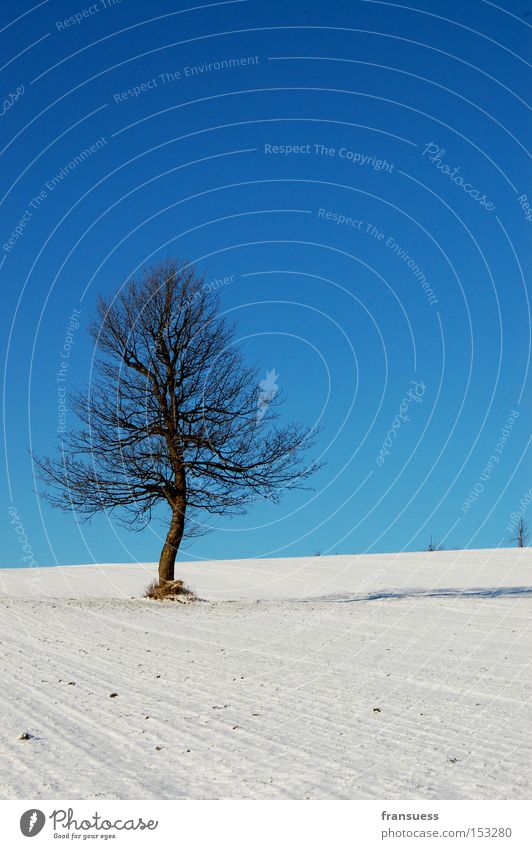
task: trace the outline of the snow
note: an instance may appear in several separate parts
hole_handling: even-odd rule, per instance
[[[531,725],[529,712],[531,555],[528,549],[492,550],[180,563],[176,572],[204,601],[188,605],[153,602],[140,597],[157,570],[153,564],[120,564],[0,570],[1,759],[0,794],[1,798],[141,798],[530,799]]]

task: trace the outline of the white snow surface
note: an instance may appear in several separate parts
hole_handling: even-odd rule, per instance
[[[0,797],[6,799],[160,798],[349,799],[528,799],[531,788],[530,660],[532,644],[530,628],[532,557],[529,549],[490,550],[179,563],[175,573],[204,600],[190,604],[144,600],[142,593],[157,572],[154,564],[119,564],[0,570],[0,708]]]

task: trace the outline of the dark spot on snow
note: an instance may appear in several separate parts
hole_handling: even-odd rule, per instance
[[[19,740],[27,740],[32,739],[33,735],[32,735],[28,732],[22,732],[18,737]]]
[[[114,698],[118,696],[118,693],[114,692],[110,694],[110,698]]]
[[[373,712],[378,713],[382,712],[380,711],[382,710],[378,707],[374,707],[373,710]]]

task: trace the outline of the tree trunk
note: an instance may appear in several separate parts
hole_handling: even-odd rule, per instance
[[[178,503],[173,509],[171,523],[161,554],[159,564],[159,583],[169,582],[174,580],[174,570],[177,551],[181,542],[184,530],[185,512],[185,501],[180,499]]]

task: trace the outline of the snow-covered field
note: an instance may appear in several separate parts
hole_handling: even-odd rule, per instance
[[[532,740],[528,689],[532,643],[530,629],[532,556],[527,549],[215,562],[179,565],[178,574],[206,601],[188,605],[139,598],[156,571],[153,565],[110,565],[0,571],[0,710],[0,797],[5,798],[337,798],[447,799],[530,798]]]

